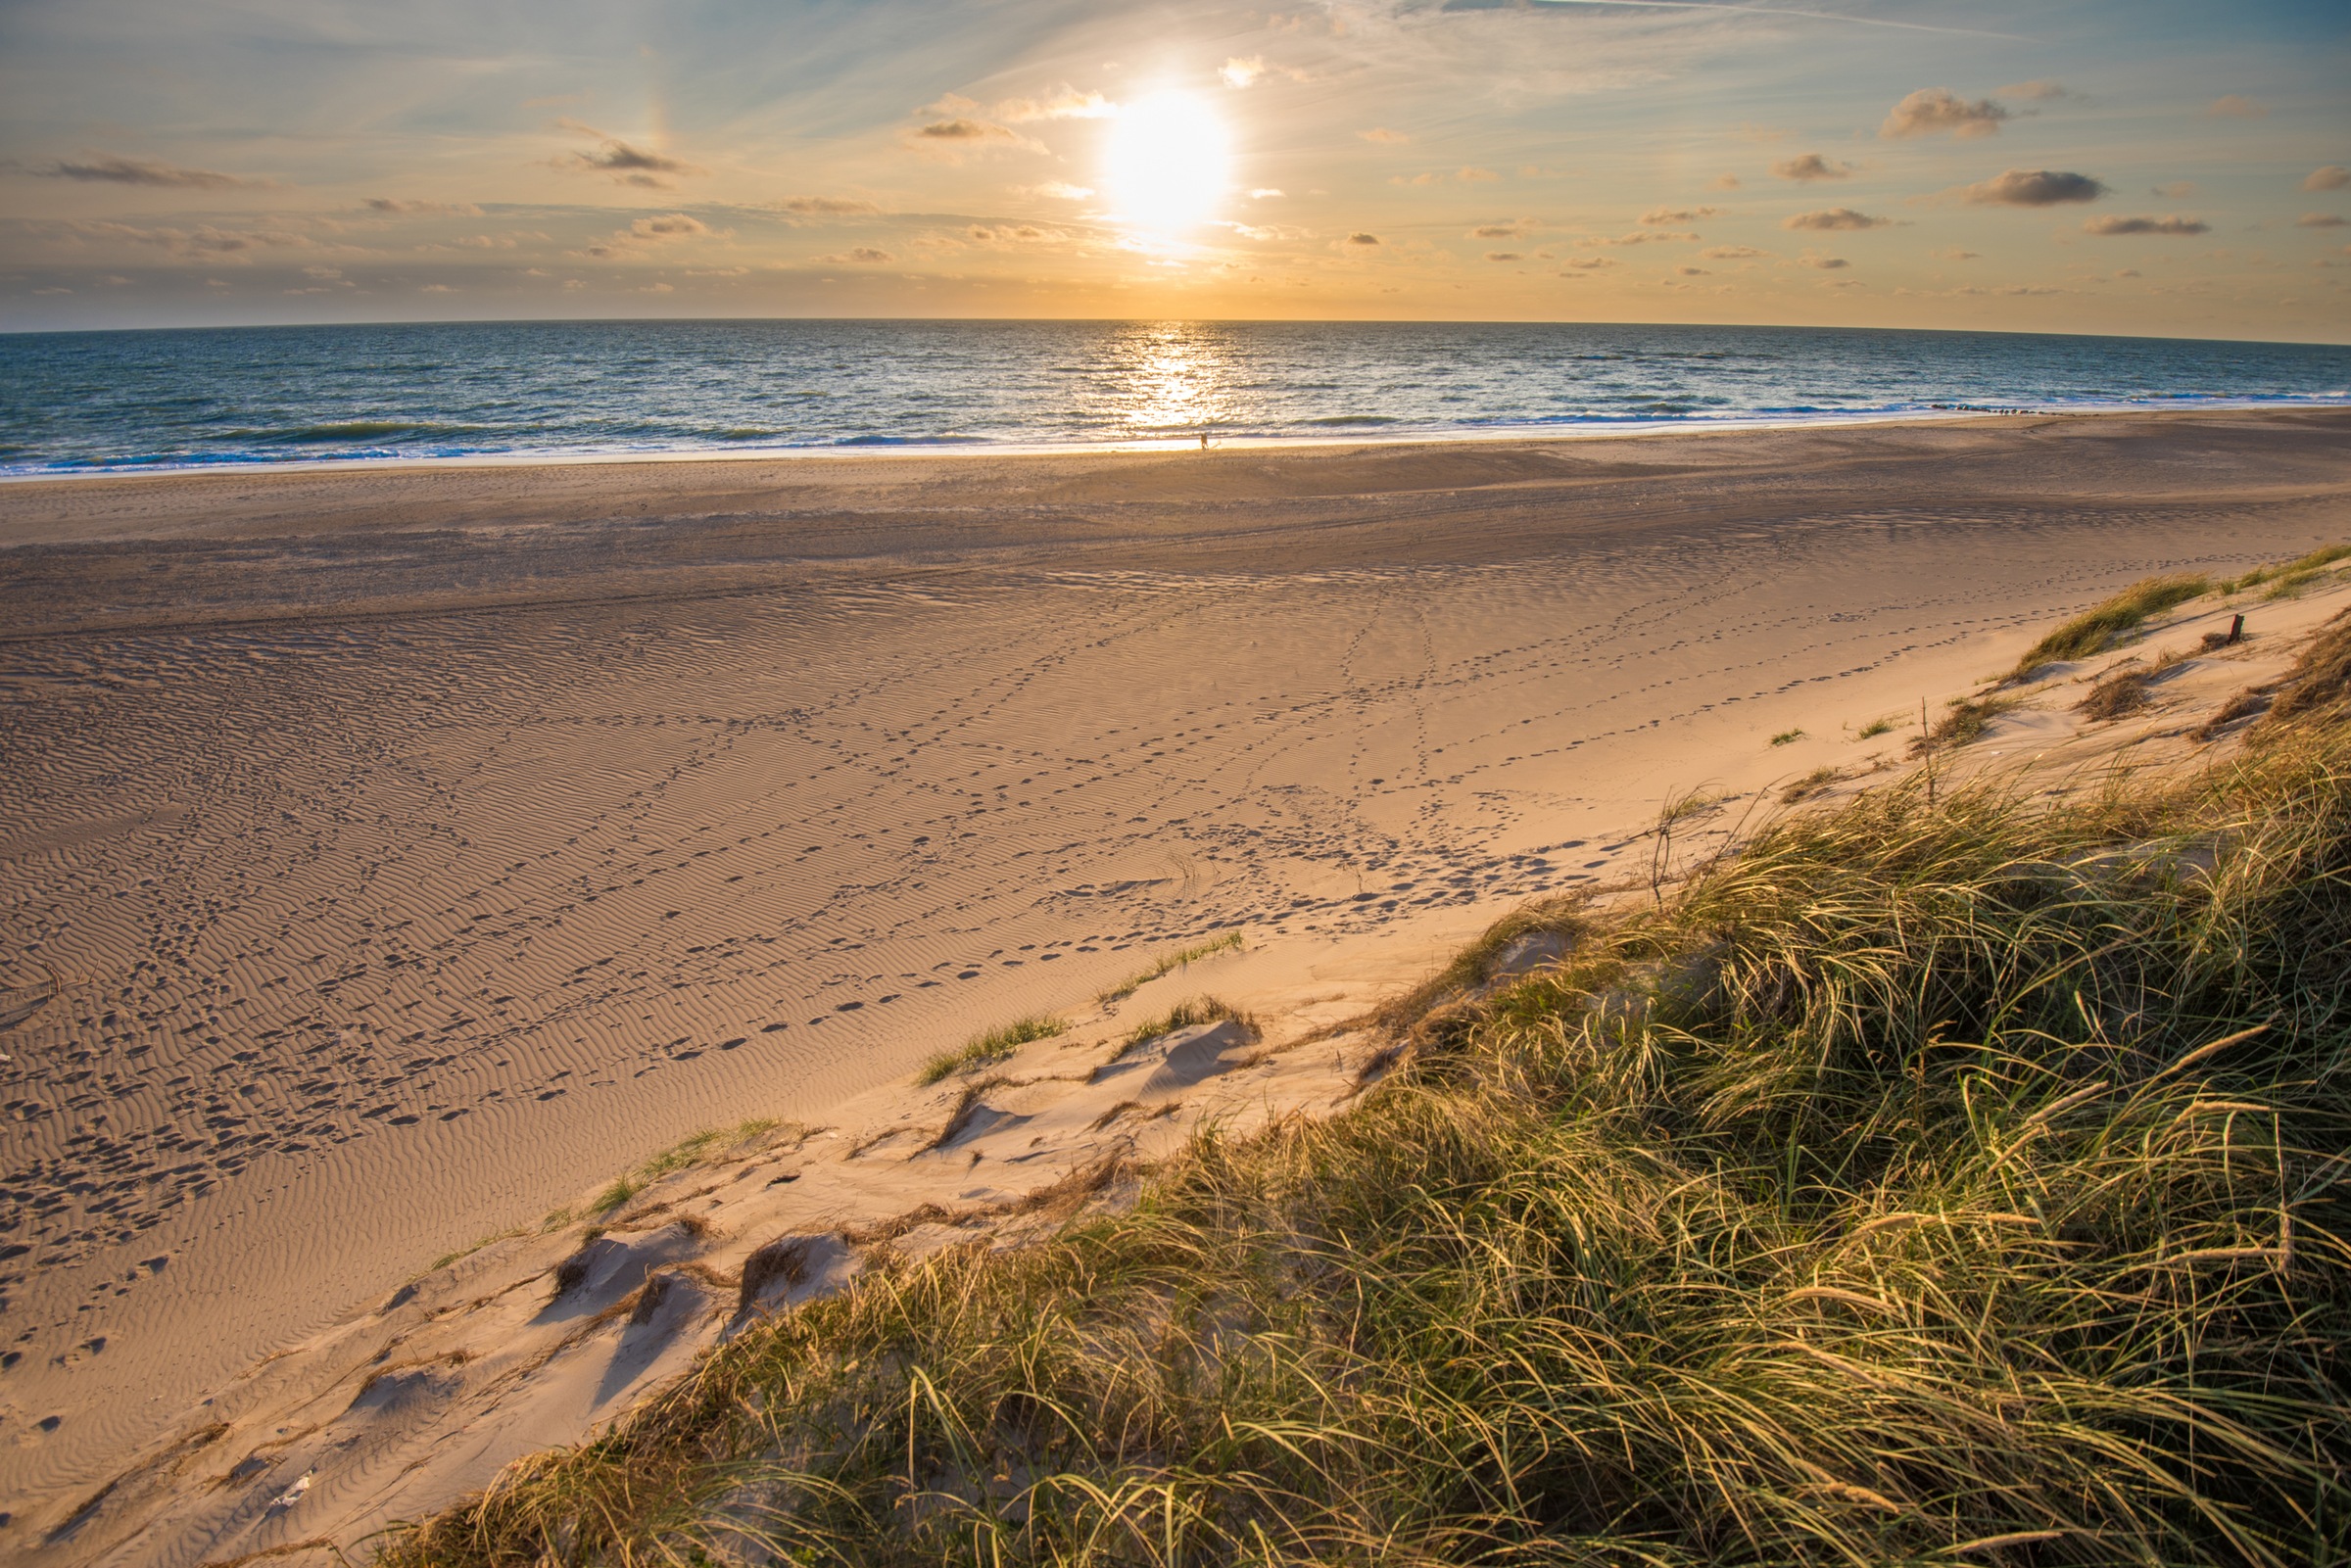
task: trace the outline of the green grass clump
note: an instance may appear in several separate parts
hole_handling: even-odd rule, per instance
[[[1162,957],[1149,968],[1129,976],[1119,984],[1100,993],[1096,1000],[1107,1008],[1125,999],[1142,986],[1193,962],[1226,951],[1240,951],[1244,944],[1242,933],[1235,928],[1222,936],[1191,945]]]
[[[2111,647],[2150,618],[2214,590],[2215,584],[2202,574],[2188,574],[2143,580],[2058,627],[2039,641],[2019,661],[2008,679],[2022,681],[2046,664],[2087,658]]]
[[[870,1269],[852,1288],[739,1333],[673,1390],[592,1442],[511,1467],[488,1493],[387,1546],[393,1565],[593,1564],[1416,1565],[2304,1564],[2351,1557],[2351,1269],[2342,1151],[2351,1145],[2351,730],[2285,726],[2208,776],[2047,809],[1987,784],[1939,793],[1904,783],[1779,823],[1674,892],[1588,927],[1563,965],[1523,979],[1402,1064],[1350,1114],[1232,1141],[1205,1132],[1129,1208],[1011,1253],[971,1247]]]
[[[1048,1016],[1031,1016],[977,1036],[961,1047],[933,1056],[920,1070],[917,1082],[928,1087],[952,1075],[965,1072],[1005,1060],[1026,1044],[1060,1035],[1069,1027],[1062,1020]]]
[[[1894,719],[1881,717],[1872,721],[1856,733],[1856,739],[1869,739],[1892,732],[1896,727]]]
[[[1800,727],[1771,736],[1769,743],[1775,747],[1792,743],[1804,737],[1805,733]]]
[[[617,1210],[660,1178],[695,1165],[726,1158],[762,1135],[783,1125],[773,1118],[753,1118],[723,1129],[712,1129],[695,1134],[619,1176],[590,1199],[585,1212],[600,1215]],[[550,1215],[551,1226],[557,1216]]]

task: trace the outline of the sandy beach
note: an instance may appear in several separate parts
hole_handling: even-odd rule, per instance
[[[2243,568],[2351,537],[2351,413],[2308,411],[2048,417],[1620,439],[1240,451],[445,467],[94,478],[0,486],[0,1549],[77,1557],[43,1534],[255,1362],[314,1342],[478,1239],[530,1223],[683,1137],[751,1117],[877,1125],[926,1057],[1028,1013],[1081,1013],[1107,1041],[1134,1016],[1205,986],[1301,1039],[1420,980],[1455,946],[1525,897],[1643,876],[1660,801],[1695,790],[1750,799],[1794,777],[1890,755],[1918,714],[2004,666],[2051,621],[2151,573]],[[1101,1010],[1095,994],[1186,944],[1239,930],[1247,946]],[[1293,1100],[1339,1095],[1355,1068],[1342,1054]]]

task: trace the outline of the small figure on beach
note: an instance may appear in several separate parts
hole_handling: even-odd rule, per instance
[[[1208,451],[1210,446],[1209,435],[1204,429],[1200,434],[1200,449],[1204,451]]]

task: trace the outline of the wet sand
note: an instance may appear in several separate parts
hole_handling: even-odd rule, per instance
[[[1634,876],[1661,797],[1860,756],[1860,729],[1973,684],[2050,620],[2152,571],[2233,568],[2351,537],[2351,415],[2275,412],[2046,419],[1593,441],[1201,453],[622,464],[107,478],[0,487],[0,1508],[21,1550],[216,1387],[385,1297],[447,1252],[540,1214],[681,1136],[753,1116],[815,1120],[984,1026],[1076,1004],[1176,944],[1236,927],[1300,977],[1326,960],[1414,981],[1434,952],[1526,895]]]

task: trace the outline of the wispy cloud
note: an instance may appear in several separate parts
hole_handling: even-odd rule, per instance
[[[593,258],[605,259],[628,255],[640,250],[675,241],[724,236],[723,231],[715,230],[701,220],[684,213],[673,213],[636,219],[626,228],[615,232],[608,240],[585,247],[582,254]]]
[[[812,217],[841,217],[881,214],[882,209],[871,201],[812,196],[794,196],[782,199],[770,204],[776,210],[795,216]]]
[[[2305,213],[2296,221],[2298,227],[2317,229],[2327,229],[2345,227],[2346,218],[2338,214]]]
[[[963,117],[924,123],[912,128],[908,134],[912,145],[919,150],[954,157],[966,152],[981,152],[1007,148],[1040,154],[1047,151],[1042,145],[997,122]]]
[[[367,198],[363,205],[367,211],[390,215],[453,215],[481,216],[483,211],[474,203],[447,203],[435,201],[388,198]]]
[[[1894,107],[1881,125],[1879,135],[1887,139],[1926,136],[1946,132],[1962,139],[1995,135],[2004,121],[2012,118],[2012,112],[1991,99],[1964,100],[1943,86],[1914,90]]]
[[[1066,119],[1090,119],[1112,118],[1118,114],[1119,107],[1099,92],[1083,91],[1064,85],[1036,97],[1006,100],[995,107],[995,119],[1010,123],[1021,123]]]
[[[25,167],[22,170],[39,177],[154,187],[191,189],[278,188],[280,182],[232,175],[219,171],[112,155],[86,155],[77,159],[54,161],[44,166]]]
[[[2172,236],[2191,236],[2209,232],[2211,226],[2202,220],[2179,215],[2155,216],[2118,216],[2087,219],[2083,225],[2084,232],[2101,237],[2143,235]]]
[[[1400,145],[1408,143],[1412,140],[1411,135],[1382,126],[1376,126],[1357,132],[1361,139],[1377,144],[1390,145]]]
[[[893,262],[896,259],[891,253],[872,247],[856,247],[845,251],[810,259],[816,264],[842,264],[875,265]]]
[[[706,173],[699,166],[626,141],[587,124],[566,119],[558,121],[561,128],[598,138],[600,145],[592,151],[575,151],[554,161],[556,167],[610,175],[616,182],[648,188],[670,189],[673,182],[664,176]]]
[[[1644,226],[1679,226],[1717,215],[1721,210],[1711,207],[1700,207],[1692,209],[1655,209],[1642,215],[1639,220]]]
[[[2339,165],[2327,165],[2313,170],[2301,183],[2301,189],[2307,192],[2316,192],[2338,189],[2351,185],[2351,169]]]
[[[2269,113],[2268,106],[2235,94],[2226,94],[2208,104],[2204,113],[2209,117],[2219,118],[2265,119]]]

